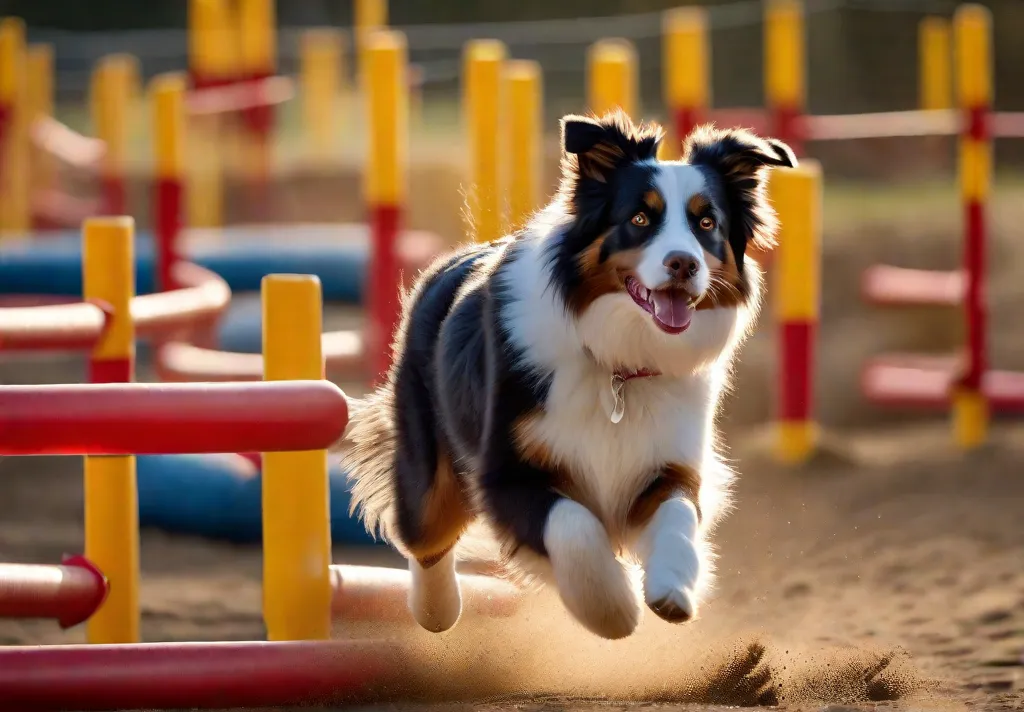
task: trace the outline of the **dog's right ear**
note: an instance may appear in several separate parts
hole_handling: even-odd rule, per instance
[[[620,110],[608,114],[600,119],[575,115],[566,115],[561,122],[563,154],[576,157],[577,178],[587,178],[605,183],[609,174],[625,160],[645,160],[654,158],[663,134],[660,127],[636,127],[625,113]]]

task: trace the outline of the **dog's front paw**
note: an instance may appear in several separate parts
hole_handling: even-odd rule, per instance
[[[616,558],[603,525],[589,510],[575,502],[564,500],[555,506],[548,518],[544,539],[560,596],[567,609],[590,632],[607,639],[619,639],[630,635],[638,626],[641,616],[639,598],[626,571]]]
[[[676,544],[672,549],[656,551],[648,563],[644,580],[644,599],[649,608],[660,617],[668,622],[677,623],[685,622],[695,617],[697,612],[697,600],[695,592],[700,566],[700,558],[696,547],[691,540],[678,536]]]
[[[426,567],[414,560],[410,561],[410,570],[412,578],[408,601],[408,607],[414,618],[421,627],[431,632],[439,633],[450,629],[458,622],[462,611],[462,600],[458,580],[456,575],[454,554],[450,552],[432,566]]]

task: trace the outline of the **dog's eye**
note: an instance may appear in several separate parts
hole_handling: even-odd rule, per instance
[[[714,219],[710,217],[702,217],[699,223],[701,229],[705,231],[709,231],[714,229],[716,224]]]
[[[634,226],[643,227],[649,225],[649,220],[647,216],[644,212],[639,212],[632,217],[631,222]]]

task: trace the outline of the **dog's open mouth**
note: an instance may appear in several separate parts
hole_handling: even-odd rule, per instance
[[[652,316],[655,325],[665,333],[674,334],[682,333],[689,327],[694,310],[693,298],[687,291],[677,288],[650,290],[644,287],[636,278],[630,276],[625,279],[626,290],[634,301]]]

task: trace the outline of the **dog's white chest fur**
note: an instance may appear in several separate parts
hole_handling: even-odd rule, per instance
[[[591,362],[580,360],[565,365],[556,370],[545,404],[545,415],[535,422],[530,434],[546,445],[554,457],[568,467],[576,486],[581,488],[599,511],[595,512],[611,528],[622,522],[632,501],[651,481],[662,466],[668,463],[686,465],[699,471],[710,444],[709,385],[701,378],[676,379],[664,376],[629,379],[624,385],[625,412],[620,422],[614,424],[610,418],[613,402],[610,372]]]

